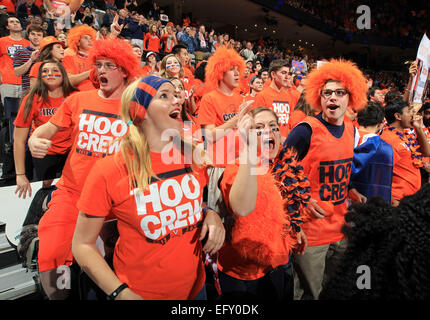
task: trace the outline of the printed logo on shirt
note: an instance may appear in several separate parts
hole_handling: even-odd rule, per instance
[[[16,52],[19,50],[24,48],[23,46],[18,44],[13,44],[15,45],[6,47],[7,51],[7,54],[13,59]]]
[[[122,137],[127,131],[127,125],[122,121],[118,115],[89,110],[83,110],[79,117],[79,131],[76,152],[85,155],[95,157],[104,157],[120,150],[120,142],[117,138]]]
[[[226,113],[228,114],[224,114],[222,115],[224,122],[226,122],[235,116],[237,113]]]
[[[290,106],[288,102],[286,101],[273,101],[272,105],[273,107],[273,111],[277,114],[279,119],[279,123],[282,125],[287,125],[289,120],[290,114]]]
[[[46,117],[52,117],[55,113],[58,108],[56,107],[52,108],[40,108],[39,111],[39,116]]]
[[[333,161],[326,161],[320,162],[319,173],[319,182],[321,185],[319,192],[320,198],[323,201],[327,201],[332,202],[333,205],[338,205],[344,203],[347,195],[347,188],[351,171],[352,162],[352,158],[348,158],[350,159],[345,159]]]
[[[159,243],[163,245],[176,236],[180,236],[198,227],[202,218],[201,207],[202,196],[200,183],[193,174],[188,174],[184,175],[186,168],[169,172],[161,175],[157,175],[160,179],[165,174],[165,179],[161,181],[155,182],[149,185],[148,189],[143,193],[137,188],[130,192],[135,198],[137,209],[137,214],[142,217],[140,226],[148,242]]]

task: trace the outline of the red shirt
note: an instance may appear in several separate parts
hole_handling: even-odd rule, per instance
[[[143,40],[143,46],[144,50],[159,53],[160,47],[160,39],[157,35],[149,33],[146,33],[146,34]]]
[[[35,95],[33,99],[32,109],[30,111],[26,119],[24,121],[24,107],[29,95],[26,95],[23,100],[19,109],[14,125],[23,128],[31,128],[30,136],[36,128],[44,124],[50,120],[61,105],[64,100],[63,96],[56,98],[49,98],[47,103],[43,103],[42,99],[39,96]],[[72,142],[72,128],[64,128],[52,137],[52,144],[47,153],[51,155],[56,154],[65,154],[70,150]]]
[[[415,194],[421,187],[421,177],[419,168],[415,167],[413,163],[412,153],[410,149],[396,133],[385,128],[381,134],[381,138],[392,146],[393,150],[393,169],[392,192],[392,199],[400,200],[405,196]]]
[[[299,110],[293,110],[290,116],[289,122],[288,124],[290,132],[298,123],[299,123],[304,120],[307,116],[303,111]]]
[[[305,173],[309,180],[311,188],[311,196],[326,213],[325,218],[316,218],[311,214],[311,220],[303,224],[302,228],[308,239],[309,246],[316,246],[330,244],[338,241],[344,238],[341,228],[345,222],[344,216],[347,211],[347,192],[350,178],[354,146],[354,129],[351,121],[344,121],[345,128],[343,134],[340,138],[336,138],[328,131],[327,127],[316,118],[312,117],[308,117],[304,120],[312,127],[312,134],[309,149],[307,154],[301,162]]]
[[[290,234],[283,236],[285,229],[283,228],[289,226],[290,222],[284,208],[285,203],[281,196],[280,191],[270,170],[265,175],[257,175],[257,182],[258,188],[256,202],[256,206],[253,212],[244,217],[234,217],[235,221],[232,231],[232,238],[231,243],[225,243],[219,252],[218,257],[218,268],[223,272],[235,278],[243,280],[254,280],[262,277],[271,270],[279,266],[288,263],[292,247],[296,244],[296,240],[291,238]],[[233,184],[239,169],[239,163],[226,166],[220,186],[224,201],[231,212],[229,205],[229,195]]]
[[[243,102],[243,97],[235,91],[232,96],[228,96],[217,90],[213,90],[209,94],[204,95],[200,103],[199,113],[197,118],[199,126],[212,125],[219,126],[230,120],[232,118],[239,112],[239,107]],[[213,144],[208,143],[207,147],[209,156],[213,158],[214,164],[219,167],[223,167],[228,163],[233,163],[238,154],[240,148],[236,133],[237,129],[233,129],[222,138],[218,140]],[[217,143],[219,143],[219,147],[217,149]]]
[[[57,186],[72,192],[80,193],[86,178],[96,160],[119,151],[120,147],[119,139],[127,132],[127,126],[120,118],[120,99],[114,100],[104,99],[100,97],[97,90],[78,92],[67,98],[51,119],[50,122],[59,127],[73,128],[73,145],[62,172],[62,176],[58,182]]]
[[[164,44],[164,49],[165,53],[170,53],[172,50],[175,43],[174,42],[173,37],[169,37],[169,35],[170,34],[166,33],[161,37],[161,40]]]
[[[16,11],[16,7],[14,2],[10,0],[0,0],[0,5],[2,5],[6,6],[8,14],[9,13],[15,13]]]
[[[30,41],[26,40],[27,39],[15,40],[12,39],[8,36],[0,38],[0,73],[2,77],[2,83],[5,84],[17,85],[21,85],[21,77],[17,77],[14,72],[13,63],[13,58],[16,51],[24,48],[30,46]]]
[[[77,54],[72,56],[65,56],[62,62],[63,65],[68,74],[69,73],[75,75],[83,73],[83,72],[88,71],[93,67],[89,58]],[[94,85],[89,79],[85,79],[76,86],[80,91],[86,91],[95,89]]]
[[[152,182],[143,194],[137,189],[130,191],[128,175],[122,153],[102,159],[95,164],[85,184],[78,206],[79,210],[90,215],[105,217],[112,213],[118,220],[118,229],[120,236],[115,247],[114,258],[114,270],[119,279],[129,285],[131,289],[145,299],[176,300],[193,299],[202,288],[205,280],[205,272],[203,263],[201,243],[198,239],[200,234],[199,222],[203,219],[201,210],[203,191],[208,179],[205,168],[187,172],[184,164],[163,164],[163,154],[150,152],[152,169],[159,179]]]
[[[274,89],[270,86],[268,86],[256,95],[255,101],[253,105],[255,107],[264,106],[274,111],[278,116],[280,127],[280,131],[282,136],[287,137],[289,131],[288,122],[289,124],[290,115],[294,108],[298,100],[299,99],[288,91],[289,90],[282,89],[278,91]]]

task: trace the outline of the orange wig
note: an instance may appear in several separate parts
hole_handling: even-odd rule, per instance
[[[138,56],[134,53],[132,48],[130,44],[123,40],[115,38],[117,39],[101,40],[95,41],[94,45],[89,54],[91,60],[94,65],[96,59],[105,58],[109,59],[113,61],[125,71],[127,75],[128,82],[134,81],[136,79],[141,75],[142,70]]]
[[[78,51],[78,43],[83,36],[86,35],[92,36],[91,37],[93,41],[96,39],[96,31],[91,27],[85,24],[84,25],[76,26],[70,29],[67,36],[67,46],[76,52]]]
[[[210,90],[216,89],[219,85],[219,81],[223,79],[224,73],[228,71],[233,67],[237,66],[239,68],[239,72],[240,78],[243,78],[245,67],[245,60],[233,49],[229,49],[225,46],[220,46],[215,52],[209,59],[205,71],[205,82]]]
[[[310,72],[306,79],[306,85],[305,96],[306,100],[314,109],[321,110],[321,91],[327,82],[330,80],[336,81],[342,83],[349,92],[349,107],[356,111],[363,109],[367,103],[367,91],[368,89],[366,79],[362,73],[352,61],[333,59],[323,64],[318,68]]]

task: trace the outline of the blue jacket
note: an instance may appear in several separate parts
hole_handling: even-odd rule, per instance
[[[181,36],[180,42],[181,41],[187,45],[187,51],[190,53],[194,53],[195,50],[197,46],[195,39],[195,38],[192,37],[185,33]]]
[[[389,203],[391,203],[391,189],[393,170],[393,150],[391,145],[382,140],[378,135],[372,135],[363,143],[355,148],[350,182],[350,187],[355,189],[369,199],[374,196],[379,196],[383,198]]]

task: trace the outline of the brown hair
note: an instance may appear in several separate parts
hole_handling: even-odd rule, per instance
[[[263,106],[258,106],[260,107],[257,107],[250,112],[251,116],[254,117],[258,114],[262,112],[267,111],[271,113],[275,118],[278,124],[279,120],[279,119],[277,115],[273,110]]]
[[[47,103],[49,99],[49,92],[48,88],[42,80],[41,76],[44,65],[48,63],[52,63],[56,65],[60,70],[63,78],[62,87],[63,96],[65,97],[71,94],[73,92],[78,90],[71,85],[66,72],[61,62],[54,60],[46,60],[41,63],[38,74],[37,80],[35,84],[31,89],[28,94],[28,98],[24,106],[24,120],[26,120],[32,108],[33,103],[35,95],[37,95],[39,102],[41,99],[42,103]]]
[[[287,60],[282,59],[278,59],[272,61],[269,66],[269,74],[271,77],[271,73],[274,72],[276,73],[279,70],[283,67],[287,67],[289,68],[290,66]]]

